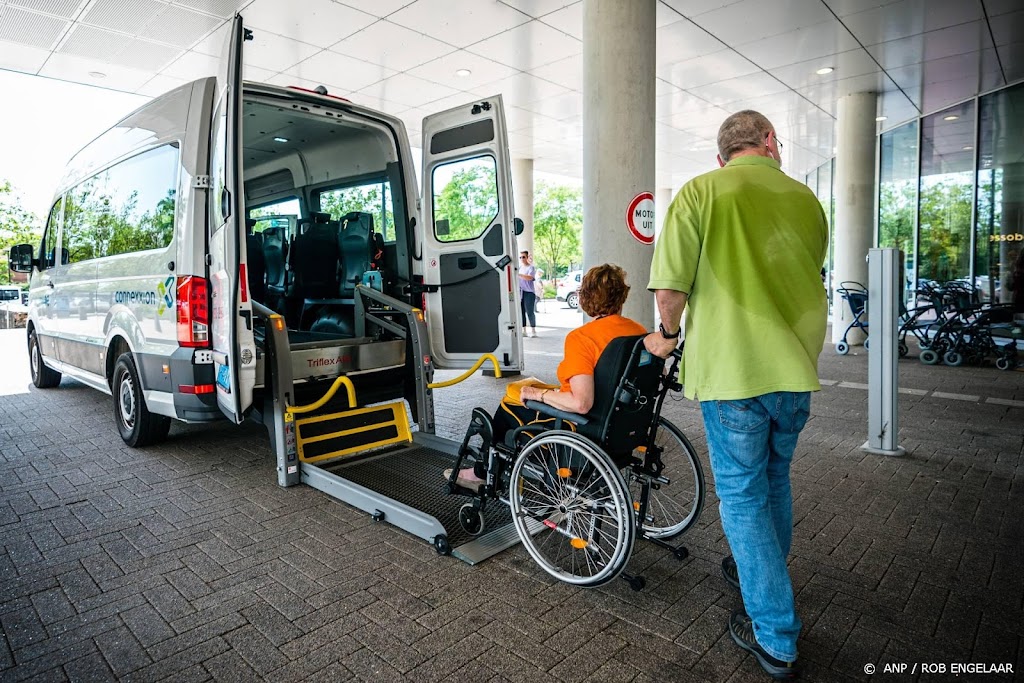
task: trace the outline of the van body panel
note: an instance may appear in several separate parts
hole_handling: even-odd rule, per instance
[[[470,367],[482,354],[493,353],[508,371],[521,371],[523,358],[511,174],[502,99],[498,95],[423,118],[423,174],[421,212],[424,283],[436,286],[427,290],[426,304],[432,356],[437,367],[456,368]],[[447,188],[466,180],[477,196],[468,207],[453,204]]]

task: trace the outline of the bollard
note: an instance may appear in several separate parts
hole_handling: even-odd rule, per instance
[[[902,261],[898,250],[893,248],[869,249],[868,262],[869,277],[868,312],[870,321],[869,328],[869,410],[868,439],[861,449],[867,452],[882,455],[899,456],[904,455],[906,451],[896,443],[898,436],[898,318]]]

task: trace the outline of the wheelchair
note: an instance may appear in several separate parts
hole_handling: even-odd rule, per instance
[[[446,486],[448,493],[472,498],[460,508],[459,522],[470,535],[484,532],[484,508],[495,501],[509,506],[515,531],[532,559],[553,578],[582,587],[601,586],[620,576],[635,590],[643,590],[644,578],[623,573],[638,537],[671,551],[681,561],[689,555],[685,547],[668,542],[691,528],[702,511],[705,493],[704,472],[694,449],[682,431],[660,415],[668,391],[681,391],[677,376],[682,351],[677,348],[669,364],[645,350],[642,335],[614,339],[600,356],[595,371],[595,404],[587,415],[565,412],[539,402],[527,401],[525,405],[547,419],[510,429],[503,439],[494,439],[492,418],[483,408],[476,408]],[[485,483],[475,492],[457,485],[458,471],[471,461]]]

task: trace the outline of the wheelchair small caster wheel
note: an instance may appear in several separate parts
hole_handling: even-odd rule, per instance
[[[684,546],[679,546],[673,550],[673,554],[677,560],[682,561],[687,559],[689,555],[688,549]]]
[[[437,535],[433,541],[433,545],[439,555],[448,555],[452,552],[447,537],[444,535]]]
[[[646,584],[644,577],[640,576],[631,576],[627,577],[624,577],[627,582],[632,590],[636,592],[640,592],[645,588]]]
[[[1015,362],[1009,358],[1001,357],[997,359],[995,364],[997,369],[1003,371],[1012,370],[1015,366]]]
[[[372,513],[371,517],[374,522],[380,522],[385,520],[385,513],[380,510],[376,510]]]
[[[949,366],[957,367],[963,364],[964,360],[963,356],[959,353],[955,351],[947,351],[943,357],[943,363]]]
[[[900,358],[906,357],[909,352],[909,347],[905,341],[900,341],[898,347],[898,353]]]
[[[923,364],[930,365],[934,365],[938,363],[939,359],[939,354],[934,350],[930,348],[922,350],[919,359]]]
[[[849,350],[849,345],[845,342],[841,341],[835,344],[835,349],[838,355],[846,355]]]
[[[477,509],[472,503],[466,503],[459,510],[458,520],[464,531],[471,536],[477,536],[482,533],[485,527],[485,519],[482,510]]]

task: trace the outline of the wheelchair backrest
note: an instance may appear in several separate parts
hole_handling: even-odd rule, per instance
[[[665,360],[647,352],[643,343],[644,335],[618,337],[611,341],[601,355],[595,368],[595,403],[590,413],[601,432],[593,435],[610,454],[628,453],[639,446],[645,445],[648,432],[653,422],[661,387],[661,381]]]

